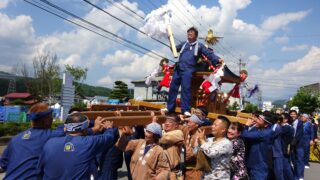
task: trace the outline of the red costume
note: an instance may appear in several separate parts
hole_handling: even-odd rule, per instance
[[[162,72],[164,73],[164,76],[159,85],[160,90],[163,86],[168,88],[170,87],[171,79],[170,74],[170,70],[171,66],[170,66],[166,64],[163,66]]]

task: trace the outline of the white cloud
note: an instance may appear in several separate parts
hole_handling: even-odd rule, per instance
[[[114,82],[114,81],[110,76],[106,76],[102,78],[97,81],[98,84],[101,85],[111,87]]]
[[[306,10],[308,11],[303,11],[288,13],[283,13],[273,16],[267,18],[261,25],[262,29],[273,31],[282,28],[286,26],[291,22],[298,21],[300,21],[308,15],[311,11],[312,10]]]
[[[252,55],[248,57],[249,63],[249,65],[252,65],[258,62],[261,58],[259,56],[255,55]]]
[[[289,42],[289,38],[286,36],[283,36],[279,37],[275,37],[274,40],[277,44],[287,44]]]
[[[236,1],[228,0],[219,0],[219,1],[221,8],[220,16],[219,21],[217,25],[217,28],[221,31],[228,31],[228,29],[233,22],[237,15],[238,10],[240,10],[248,6],[251,2],[251,0],[240,0]]]
[[[9,4],[9,3],[15,1],[13,0],[1,0],[0,3],[0,9],[2,9],[6,8]]]
[[[139,56],[137,54],[133,54],[131,51],[127,50],[124,51],[118,50],[114,53],[116,54],[110,54],[106,55],[106,57],[102,60],[102,64],[107,66],[120,65],[130,64],[130,62],[131,62]]]
[[[267,69],[255,68],[252,69],[248,78],[248,82],[252,84],[256,84],[257,83],[261,85],[263,96],[268,97],[275,99],[287,97],[295,93],[297,89],[301,86],[305,85],[319,82],[320,71],[319,71],[320,47],[313,46],[304,57],[288,63],[279,68],[271,68]]]
[[[13,71],[12,70],[12,66],[9,66],[0,64],[0,71],[9,72]]]
[[[303,45],[298,45],[291,47],[285,46],[281,48],[281,51],[286,52],[296,51],[300,51],[305,50],[309,48],[309,46],[305,44],[301,44]]]
[[[79,54],[72,54],[65,59],[60,59],[59,63],[65,65],[78,65],[77,61],[78,62],[79,62],[81,58]]]
[[[17,16],[12,18],[5,14],[0,13],[0,25],[1,23],[0,30],[0,62],[2,65],[11,66],[16,65],[18,62],[29,63],[33,54],[35,51],[34,47],[39,42],[35,35],[34,30],[32,23],[32,19],[30,16],[22,15]]]
[[[147,55],[140,56],[127,50],[122,51],[118,50],[114,54],[106,56],[103,61],[103,65],[104,65],[109,68],[104,77],[98,80],[99,85],[108,85],[112,84],[115,80],[122,80],[130,84],[130,81],[138,79],[141,79],[148,75],[155,68],[156,68],[160,60],[156,61],[152,59]]]

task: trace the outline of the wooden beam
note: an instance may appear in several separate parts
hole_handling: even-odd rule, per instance
[[[223,116],[227,118],[232,122],[240,122],[242,124],[246,124],[247,120],[247,118],[244,118],[232,116],[222,114],[210,113],[209,112],[208,117],[210,120],[214,120],[218,118],[218,116]]]
[[[159,110],[165,108],[166,106],[165,104],[161,104],[149,102],[141,101],[130,99],[130,101],[129,101],[132,105],[137,106],[147,107],[148,108],[155,109]],[[180,107],[176,107],[175,112],[180,113],[181,113],[181,109]]]
[[[237,117],[247,118],[251,118],[252,114],[250,113],[237,112]]]
[[[142,125],[146,125],[151,123],[154,117],[152,116],[112,116],[114,117],[110,117],[104,118],[109,121],[113,121],[113,125],[116,127],[121,126],[129,126]],[[166,117],[164,116],[156,116],[158,120],[156,121],[160,124],[164,123],[166,119]]]
[[[151,113],[152,111],[83,111],[84,112],[80,112],[85,115],[91,120],[93,120],[97,118],[98,116],[102,117],[106,117],[123,116],[151,116]],[[160,111],[153,111],[154,112],[155,115],[161,115]]]
[[[131,110],[135,110],[135,111],[139,110],[139,107],[138,106],[130,105],[120,105],[104,104],[94,104],[96,105],[91,105],[90,110],[93,111],[108,111],[113,110],[111,111],[118,110],[126,110],[124,111]]]

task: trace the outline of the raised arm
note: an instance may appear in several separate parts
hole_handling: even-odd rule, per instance
[[[260,141],[264,140],[268,137],[271,137],[273,132],[271,128],[266,129],[256,130],[249,131],[248,127],[247,126],[243,132],[242,131],[241,137],[242,137],[248,140],[253,140]]]
[[[201,43],[199,43],[199,50],[201,54],[203,54],[215,65],[222,61],[222,59],[218,56],[211,50],[210,50],[207,48]]]

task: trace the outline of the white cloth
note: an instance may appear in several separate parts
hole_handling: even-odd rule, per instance
[[[150,86],[152,81],[156,81],[156,77],[158,76],[162,69],[160,65],[155,69],[154,69],[150,75],[148,76],[147,77],[145,83],[147,86]]]
[[[167,38],[167,24],[169,24],[172,16],[171,13],[172,11],[167,6],[163,6],[153,11],[146,16],[145,20],[145,24],[142,28],[144,32],[148,34],[149,36],[157,38],[161,38],[163,37]]]

